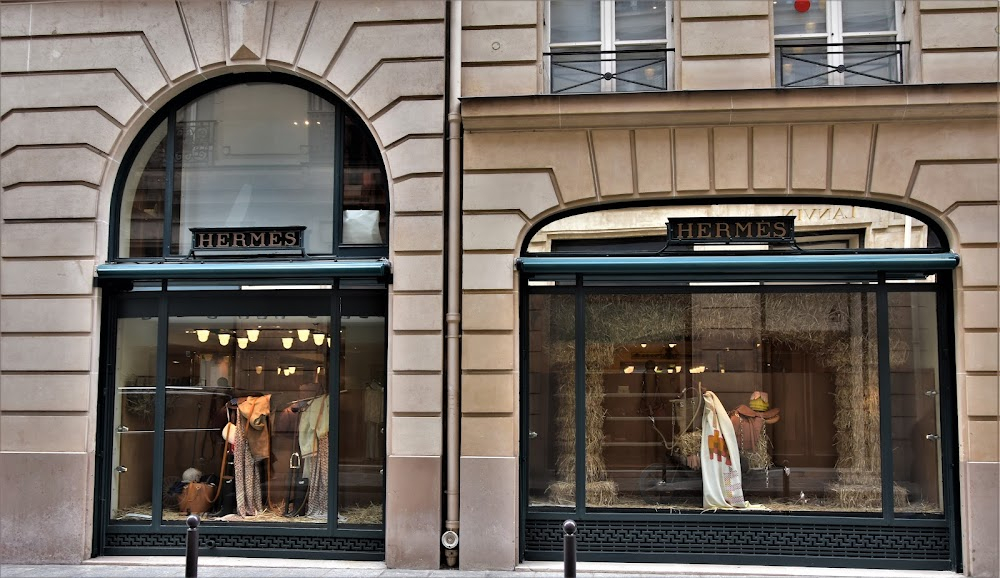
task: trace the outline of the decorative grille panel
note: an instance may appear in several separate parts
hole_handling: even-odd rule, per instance
[[[259,536],[220,534],[201,535],[200,542],[204,554],[211,554],[212,549],[228,549],[273,551],[275,556],[287,555],[288,551],[316,553],[317,558],[320,554],[337,556],[339,554],[346,558],[384,559],[384,538],[348,537]],[[105,541],[105,554],[122,555],[136,555],[147,549],[178,549],[178,554],[182,554],[185,547],[185,534],[164,534],[130,533],[128,534],[107,534]]]
[[[645,556],[670,555],[674,561],[683,561],[683,555],[722,555],[745,556],[747,563],[768,564],[767,558],[857,559],[862,566],[865,560],[897,560],[946,562],[950,560],[948,532],[946,527],[886,527],[862,525],[808,525],[780,523],[731,522],[727,523],[617,521],[578,521],[577,551],[588,560],[608,559],[615,554],[633,554],[638,562]],[[525,559],[551,559],[550,553],[563,554],[562,522],[558,520],[527,520],[525,535]]]

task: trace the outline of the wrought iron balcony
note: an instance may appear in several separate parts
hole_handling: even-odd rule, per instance
[[[550,73],[550,92],[555,93],[629,92],[634,91],[668,91],[668,73],[672,48],[643,48],[612,51],[561,51],[544,53]]]
[[[904,71],[905,56],[904,51],[910,42],[857,42],[834,44],[781,43],[775,46],[779,87],[821,86],[834,84],[857,85],[886,84],[902,84],[905,78]]]

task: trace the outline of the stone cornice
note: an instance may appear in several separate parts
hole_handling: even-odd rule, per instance
[[[466,131],[488,131],[546,129],[641,128],[671,126],[904,121],[931,121],[969,119],[997,119],[999,88],[993,83],[847,87],[828,87],[801,89],[768,89],[658,92],[654,93],[615,93],[462,98],[463,126]]]

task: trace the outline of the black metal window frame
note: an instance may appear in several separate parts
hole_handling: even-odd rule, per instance
[[[673,0],[665,0],[663,13],[654,16],[665,24],[665,36],[661,38],[627,39],[618,39],[616,4],[620,0],[590,0],[598,6],[598,38],[580,41],[551,42],[553,14],[550,1],[545,2],[545,16],[548,52],[543,52],[543,64],[548,70],[548,87],[551,94],[647,91],[666,91],[671,89],[670,80],[673,64],[674,43],[672,27],[674,5]],[[645,67],[663,65],[663,85],[659,85],[635,80],[622,76]],[[571,86],[555,89],[556,72],[560,69],[567,70],[586,75],[586,79]],[[599,71],[587,70],[583,65],[597,63]],[[588,89],[577,91],[573,90],[580,88]]]
[[[100,384],[97,413],[98,433],[96,457],[93,551],[97,555],[176,555],[183,552],[186,526],[183,522],[169,523],[162,522],[162,497],[168,332],[170,315],[217,314],[239,310],[241,315],[330,315],[331,335],[339,334],[343,315],[387,315],[387,291],[384,285],[368,285],[332,280],[332,289],[268,291],[203,291],[203,287],[162,281],[134,292],[117,294],[105,301],[102,316],[103,328],[99,378]],[[147,522],[109,520],[111,493],[115,389],[112,383],[115,374],[118,319],[137,317],[157,319],[157,355],[152,485],[152,519]],[[382,524],[372,528],[340,527],[337,520],[339,481],[339,443],[330,443],[330,470],[327,503],[331,505],[326,524],[258,523],[239,524],[204,521],[200,527],[205,554],[228,556],[280,556],[298,558],[319,558],[332,556],[343,559],[384,560],[385,513],[384,486],[386,463],[382,463],[383,495]],[[327,391],[337,391],[340,372],[339,348],[330,348]],[[339,432],[339,396],[333,395],[329,413],[330,432]],[[388,325],[384,337],[387,343]]]
[[[903,84],[905,77],[905,50],[909,45],[910,41],[885,41],[881,42],[862,42],[818,44],[814,43],[791,43],[775,44],[778,75],[778,85],[783,88],[793,88],[811,80],[837,73],[862,76],[874,80],[866,84]],[[819,72],[797,80],[785,82],[783,65],[787,61],[808,63],[824,69]],[[898,73],[898,78],[881,77],[855,69],[863,65],[888,59],[895,63]],[[848,65],[843,63],[835,65],[805,58],[803,56],[819,56],[828,57],[832,54],[847,55],[865,55],[864,60]],[[796,53],[792,50],[802,50],[806,52]],[[862,50],[849,50],[849,48],[859,48]]]
[[[604,81],[613,81],[635,87],[639,90],[656,91],[668,91],[670,86],[670,61],[674,48],[651,48],[604,51],[556,51],[543,53],[549,72],[549,86],[554,88],[557,69],[565,69],[588,75],[586,80],[573,85],[557,89],[551,88],[552,94],[568,93],[575,89]],[[664,70],[663,85],[656,85],[628,78],[624,75],[648,66],[662,65]],[[617,66],[614,72],[596,72],[585,69],[582,64],[593,63],[615,62]],[[597,88],[591,92],[602,92],[599,83]],[[623,92],[619,89],[614,92]]]
[[[666,277],[661,271],[642,276],[642,284],[623,274],[592,272],[585,274],[521,272],[519,280],[520,334],[520,492],[519,555],[521,560],[561,560],[562,521],[571,517],[577,522],[579,560],[588,561],[763,564],[961,571],[957,413],[952,286],[955,277],[950,269],[937,271],[933,283],[892,283],[886,271],[854,277],[842,272],[794,284],[795,274],[785,270],[774,276],[761,271],[761,279],[781,280],[782,285],[685,287],[685,280],[757,280],[745,273],[733,275],[720,268],[713,274],[690,279]],[[575,408],[585,408],[586,296],[602,294],[688,294],[712,292],[743,293],[806,291],[868,292],[875,294],[879,359],[880,440],[892,440],[891,400],[888,356],[889,294],[901,292],[918,292],[936,295],[940,402],[942,511],[941,515],[896,514],[893,507],[893,459],[891,442],[881,444],[882,513],[710,513],[650,512],[624,508],[586,508],[585,500],[586,468],[576,467],[576,504],[572,507],[528,507],[530,385],[529,300],[532,295],[573,295],[575,304]],[[907,208],[850,199],[803,199],[799,202],[845,203],[886,209],[919,217],[945,246],[947,238],[934,221]],[[629,204],[583,208],[553,215],[536,224],[525,237],[521,257],[540,257],[526,250],[534,234],[549,223],[569,215],[624,206],[642,206]],[[576,435],[575,464],[585,464],[585,435]],[[882,251],[878,253],[905,255],[947,253],[946,246],[934,250]],[[700,199],[700,204],[741,203],[742,199]],[[860,254],[868,251],[810,251],[805,254]],[[582,411],[576,411],[577,432],[586,426]],[[730,542],[714,549],[704,544],[713,540]],[[803,254],[789,254],[783,257],[792,263]],[[534,279],[549,281],[546,285],[531,284]],[[776,202],[770,198],[760,198],[757,203]],[[699,204],[699,200],[687,200],[683,204]],[[581,266],[586,268],[587,257],[581,257]]]
[[[342,240],[342,217],[344,206],[344,119],[351,116],[359,126],[365,126],[358,115],[332,93],[305,79],[287,74],[275,72],[247,72],[223,75],[203,82],[181,93],[153,115],[140,131],[124,156],[118,171],[113,192],[110,218],[111,226],[108,250],[108,262],[192,261],[189,255],[171,254],[172,216],[174,189],[175,144],[178,127],[177,114],[183,107],[200,97],[227,87],[243,84],[283,84],[302,89],[334,106],[336,119],[333,148],[334,187],[330,192],[333,199],[333,255],[305,256],[303,260],[327,259],[343,257],[355,258],[388,257],[388,239],[382,245],[343,245]],[[119,255],[120,226],[122,217],[122,201],[128,175],[142,147],[164,120],[167,124],[164,199],[163,252],[159,258],[132,258]],[[383,182],[387,182],[384,164],[381,168]],[[384,209],[387,216],[389,209],[388,197]],[[283,256],[283,260],[289,260],[290,256]]]
[[[585,505],[585,491],[576,491],[576,506],[528,508],[529,423],[525,416],[521,421],[521,505],[520,546],[521,560],[560,560],[561,552],[558,542],[550,550],[536,538],[540,535],[562,536],[556,531],[567,517],[577,521],[579,558],[588,561],[623,561],[782,564],[937,570],[956,570],[960,568],[956,401],[954,374],[953,332],[948,321],[952,306],[949,292],[942,289],[951,283],[951,272],[944,272],[935,284],[909,284],[887,283],[884,275],[876,282],[829,285],[726,286],[686,288],[675,286],[622,287],[592,286],[610,280],[605,276],[576,276],[575,283],[552,287],[530,285],[526,274],[521,282],[521,327],[528,327],[529,298],[533,295],[572,295],[576,301],[575,334],[577,357],[575,364],[576,408],[585,408],[585,361],[586,325],[584,307],[586,296],[616,294],[761,293],[839,291],[875,295],[880,357],[888,354],[888,300],[890,293],[909,292],[930,293],[936,295],[939,349],[942,470],[940,474],[944,499],[942,515],[896,514],[893,508],[893,459],[891,442],[881,444],[882,513],[723,513],[647,512],[624,508],[592,508]],[[854,550],[837,548],[839,555],[814,554],[805,546],[799,554],[785,544],[760,543],[734,554],[734,548],[713,552],[709,546],[692,547],[686,551],[676,545],[640,545],[629,532],[651,532],[657,537],[669,529],[678,544],[699,533],[712,532],[712,526],[738,532],[756,527],[767,535],[783,532],[802,535],[807,543],[827,533],[873,532],[870,540],[885,543],[890,557],[879,557],[879,547],[856,544]],[[879,359],[880,439],[891,440],[891,401],[888,359]],[[530,415],[528,388],[530,362],[527,332],[521,331],[521,416]],[[585,435],[576,435],[576,464],[585,463]],[[576,468],[576,488],[585,488],[586,468]],[[920,544],[923,554],[892,550]],[[576,412],[577,431],[584,427],[583,411]],[[921,541],[921,535],[930,533],[928,544]]]

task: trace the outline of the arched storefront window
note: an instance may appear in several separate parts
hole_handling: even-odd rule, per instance
[[[303,226],[301,253],[311,256],[350,255],[385,255],[387,242],[387,184],[378,147],[363,125],[349,109],[301,87],[285,84],[245,82],[212,90],[166,112],[130,158],[130,167],[120,186],[120,211],[117,243],[112,258],[129,259],[183,258],[199,254],[195,231],[214,228],[253,229]],[[246,235],[227,240],[233,252],[263,241]],[[216,241],[211,250],[221,250]]]
[[[579,522],[581,560],[633,559],[761,564],[790,562],[944,569],[956,564],[955,402],[949,286],[957,257],[947,251],[942,233],[932,222],[886,208],[821,202],[813,205],[787,202],[610,208],[553,218],[531,232],[519,262],[523,283],[525,375],[522,385],[523,553],[528,560],[559,556],[558,525],[569,516]]]
[[[217,79],[180,96],[153,118],[126,156],[118,178],[109,263],[98,267],[98,280],[105,289],[102,359],[96,551],[106,554],[171,552],[183,547],[188,513],[202,515],[202,540],[214,554],[287,555],[305,548],[323,556],[382,559],[384,548],[385,411],[388,214],[388,187],[379,149],[362,121],[337,99],[301,81],[275,74],[246,74]]]

